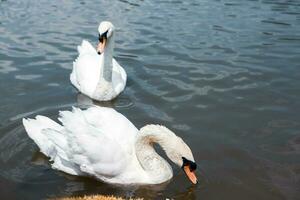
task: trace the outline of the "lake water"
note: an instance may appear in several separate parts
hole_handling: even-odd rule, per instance
[[[296,0],[173,0],[154,1],[150,0],[88,1],[66,1],[2,0],[0,5],[0,199],[42,199],[59,196],[94,194],[112,194],[124,197],[142,197],[146,199],[231,199],[299,199],[300,189],[300,2]],[[116,38],[115,59],[127,70],[128,80],[126,89],[116,100],[100,105],[113,107],[126,116],[139,128],[148,123],[164,124],[182,137],[191,148],[198,165],[199,184],[193,187],[180,169],[173,165],[174,177],[169,183],[155,186],[131,187],[120,187],[98,182],[92,179],[75,177],[51,169],[47,158],[42,155],[33,141],[29,139],[21,123],[22,117],[31,117],[40,114],[56,119],[59,110],[71,109],[71,105],[85,107],[94,103],[87,98],[81,95],[70,85],[69,78],[73,61],[77,55],[76,46],[80,44],[82,39],[87,39],[96,45],[98,34],[98,23],[103,20],[110,20],[117,28]]]

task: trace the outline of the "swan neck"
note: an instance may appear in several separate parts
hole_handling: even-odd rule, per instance
[[[152,183],[161,183],[166,181],[172,178],[173,174],[172,169],[168,162],[159,155],[155,150],[153,146],[155,143],[159,145],[164,149],[165,149],[165,145],[164,145],[167,141],[165,140],[169,139],[163,134],[159,134],[161,130],[146,129],[142,128],[138,136],[136,143],[136,154],[139,161],[143,169],[151,180]]]
[[[102,77],[105,81],[110,82],[112,81],[112,69],[113,67],[112,62],[113,56],[114,40],[114,36],[112,35],[107,41],[105,49],[102,56],[102,62],[103,64],[101,73],[102,75]]]

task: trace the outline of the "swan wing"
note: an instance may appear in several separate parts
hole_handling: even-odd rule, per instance
[[[70,78],[71,83],[80,91],[85,94],[91,97],[93,94],[96,88],[97,84],[99,80],[101,68],[100,70],[100,61],[101,57],[98,55],[95,49],[88,41],[84,40],[83,40],[81,45],[79,46],[78,47],[79,56],[77,58],[73,63],[73,69]]]
[[[135,139],[138,133],[138,129],[123,115],[111,108],[95,106],[94,106],[82,112],[84,116],[91,126],[96,127],[98,128],[96,129],[102,130],[104,135],[112,140],[116,140],[123,148],[128,149],[127,153],[132,147],[134,145]]]
[[[91,44],[91,43],[86,40],[83,40],[81,44],[82,45],[77,46],[77,49],[80,57],[80,55],[89,54],[93,55],[96,54],[97,56],[97,52],[96,50]]]
[[[113,69],[112,80],[114,87],[114,89],[118,94],[123,91],[126,85],[127,77],[127,75],[125,71],[121,65],[114,59],[113,60]]]

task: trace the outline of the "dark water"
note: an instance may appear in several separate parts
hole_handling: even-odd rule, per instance
[[[32,1],[34,0],[0,1],[0,199],[44,199],[49,197],[91,194],[111,194],[127,197],[142,197],[148,199],[285,199],[299,199],[300,193],[300,17],[300,2],[296,0],[224,0],[154,1],[150,0],[88,1]],[[86,178],[79,178],[67,175],[51,169],[46,158],[38,152],[38,147],[27,137],[20,118],[42,114],[55,119],[59,110],[69,109],[74,105],[82,106],[93,103],[79,94],[69,83],[69,74],[74,60],[77,54],[76,47],[85,38],[96,44],[98,23],[103,20],[111,20],[117,28],[115,57],[128,73],[128,80],[125,92],[114,101],[104,105],[113,107],[125,115],[138,127],[151,123],[164,124],[183,138],[190,146],[199,165],[198,177],[201,183],[196,186],[191,186],[182,171],[174,166],[174,178],[168,183],[156,186],[140,187],[121,187],[109,185]]]

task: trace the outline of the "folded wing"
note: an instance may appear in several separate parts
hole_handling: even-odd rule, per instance
[[[125,169],[128,159],[128,155],[124,149],[124,145],[120,145],[115,137],[108,137],[108,134],[115,134],[113,133],[107,133],[105,127],[101,127],[101,124],[90,123],[88,117],[92,116],[89,110],[83,111],[74,107],[73,110],[60,112],[59,122],[60,120],[63,126],[62,126],[48,118],[41,116],[37,116],[36,119],[23,119],[23,123],[28,134],[38,146],[43,153],[49,157],[53,162],[52,167],[70,174],[77,175],[86,175],[93,176],[99,179],[105,180],[119,175]]]

